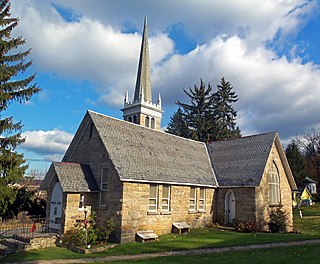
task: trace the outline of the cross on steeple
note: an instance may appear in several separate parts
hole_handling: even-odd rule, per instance
[[[149,49],[148,36],[147,21],[147,17],[145,17],[139,61],[137,75],[135,90],[134,94],[134,98],[132,102],[130,102],[128,96],[128,91],[126,94],[124,100],[124,106],[122,110],[123,114],[124,120],[131,122],[154,129],[160,130],[161,124],[162,113],[161,106],[161,98],[159,93],[158,101],[155,103],[152,102],[152,94],[151,75],[150,70]]]

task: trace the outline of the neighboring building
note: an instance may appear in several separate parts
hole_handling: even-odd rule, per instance
[[[300,205],[307,206],[313,205],[312,195],[308,188],[306,187],[305,187],[301,189],[300,204]]]
[[[253,220],[258,222],[262,227],[267,228],[268,217],[271,211],[282,205],[288,216],[288,225],[292,225],[292,207],[291,192],[296,186],[278,136],[276,132],[206,144],[201,142],[187,139],[159,131],[162,113],[160,96],[157,103],[152,103],[147,31],[145,20],[143,38],[138,70],[136,88],[133,102],[128,102],[128,94],[125,98],[123,111],[124,121],[91,111],[87,111],[62,161],[52,163],[41,187],[48,192],[47,215],[50,219],[50,229],[64,232],[83,219],[85,211],[96,211],[98,225],[104,225],[105,221],[112,218],[117,226],[113,239],[122,243],[134,240],[138,231],[153,229],[158,235],[171,232],[173,222],[186,222],[193,227],[201,227],[209,225],[218,220],[229,223],[236,219],[242,221]]]
[[[311,177],[306,177],[304,181],[305,184],[309,191],[311,195],[313,195],[318,193],[317,188],[317,182],[310,178]]]

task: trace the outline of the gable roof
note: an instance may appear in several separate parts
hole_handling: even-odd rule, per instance
[[[207,144],[208,150],[214,170],[216,174],[219,186],[226,186],[230,187],[235,186],[259,186],[271,149],[277,133],[276,132],[267,133],[251,136],[222,141],[217,141]]]
[[[62,162],[53,162],[50,167],[41,185],[40,189],[46,189],[49,184],[55,175],[57,176],[60,181],[63,192],[69,192],[73,193],[84,192],[93,192],[100,191],[94,177],[89,166],[76,163]]]
[[[206,147],[204,143],[186,139],[163,132],[147,128],[131,123],[106,116],[89,110],[87,113],[90,117],[108,153],[110,159],[113,163],[122,181],[139,181],[171,183],[194,185],[218,186],[217,184],[207,152]]]

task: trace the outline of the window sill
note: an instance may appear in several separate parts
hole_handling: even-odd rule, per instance
[[[161,213],[157,212],[148,211],[147,214],[148,215],[158,215]]]
[[[198,213],[206,213],[206,211],[204,210],[199,210]]]
[[[159,213],[162,215],[171,215],[171,211],[163,211]]]
[[[191,214],[196,214],[198,212],[194,210],[190,211],[189,209],[188,213]]]
[[[279,204],[273,204],[269,205],[269,207],[273,208],[277,207],[281,207],[283,205]]]

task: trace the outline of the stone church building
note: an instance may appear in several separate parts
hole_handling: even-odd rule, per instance
[[[134,240],[138,231],[151,230],[158,234],[170,233],[174,222],[186,222],[192,227],[203,227],[217,221],[227,224],[235,220],[242,221],[253,220],[267,230],[270,213],[281,205],[288,215],[288,225],[292,227],[292,206],[291,191],[297,188],[277,133],[273,132],[229,140],[213,142],[207,144],[183,138],[160,131],[162,110],[160,94],[156,103],[152,101],[152,95],[148,43],[147,25],[145,20],[136,84],[133,101],[129,101],[128,92],[124,100],[123,115],[124,121],[91,111],[87,111],[74,137],[61,162],[52,162],[41,187],[48,192],[47,216],[50,220],[49,228],[63,233],[84,219],[84,212],[96,212],[98,224],[104,225],[107,219],[113,219],[117,227],[113,237],[116,241],[122,243]]]

